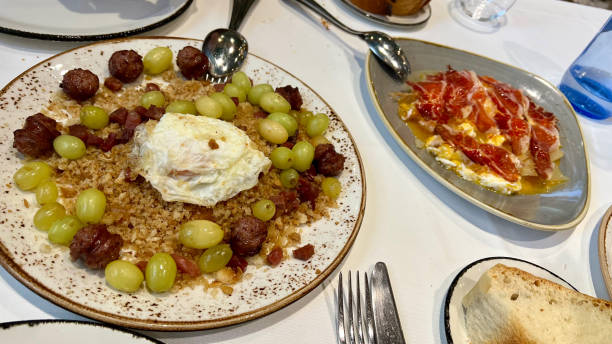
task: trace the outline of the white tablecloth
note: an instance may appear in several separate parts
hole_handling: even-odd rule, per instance
[[[354,136],[364,161],[367,184],[367,202],[362,228],[340,270],[367,270],[378,260],[387,261],[407,343],[445,343],[443,328],[443,300],[451,281],[460,269],[476,259],[497,255],[520,257],[544,266],[557,273],[583,292],[602,298],[608,298],[601,275],[597,252],[597,229],[602,216],[612,201],[607,192],[612,191],[612,121],[595,121],[580,117],[589,153],[592,171],[592,196],[588,215],[575,229],[556,233],[542,232],[525,228],[500,219],[472,205],[441,186],[416,165],[393,140],[375,113],[365,84],[364,63],[367,47],[364,42],[333,27],[324,28],[319,17],[290,1],[260,0],[243,23],[240,31],[249,39],[250,51],[283,67],[308,84],[327,100],[342,118]],[[425,26],[414,29],[396,29],[369,22],[350,11],[338,0],[320,1],[333,15],[351,27],[361,30],[382,30],[392,35],[421,39],[470,51],[506,62],[540,75],[554,83],[558,83],[564,71],[591,39],[612,12],[555,0],[519,0],[507,15],[507,24],[494,33],[477,33],[457,24],[449,14],[447,0],[432,0],[432,17]],[[277,312],[252,322],[223,329],[185,333],[148,333],[168,343],[276,343],[288,340],[294,343],[335,343],[334,318],[336,272],[307,296]],[[33,293],[0,268],[0,322],[44,318],[82,319],[81,317],[58,307]],[[0,85],[4,85],[30,66],[50,56],[82,43],[48,42],[0,34]],[[176,20],[147,34],[200,38],[213,29],[225,26],[228,21],[230,0],[196,0],[186,12]]]

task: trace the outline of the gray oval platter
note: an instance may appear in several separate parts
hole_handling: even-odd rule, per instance
[[[383,66],[369,53],[366,60],[366,77],[371,97],[379,115],[395,140],[415,162],[435,179],[449,189],[465,199],[491,213],[524,226],[540,230],[562,230],[572,228],[584,218],[588,207],[590,196],[590,175],[587,154],[580,127],[575,113],[566,98],[554,85],[538,76],[512,66],[478,55],[448,47],[422,41],[398,38],[398,42],[411,64],[413,73],[421,71],[444,71],[449,65],[456,70],[469,69],[481,75],[487,75],[520,89],[535,102],[546,110],[554,113],[558,120],[561,143],[565,154],[561,160],[560,169],[570,179],[549,193],[529,195],[505,195],[488,190],[474,183],[464,180],[452,171],[446,169],[425,150],[417,147],[417,143],[410,129],[398,116],[398,105],[390,94],[400,91],[405,91],[409,88],[402,82],[393,79]]]

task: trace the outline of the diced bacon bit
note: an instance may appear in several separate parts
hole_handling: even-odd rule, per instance
[[[246,271],[246,267],[248,266],[248,262],[242,257],[238,255],[234,254],[230,259],[230,260],[226,266],[231,268],[235,271],[238,271],[239,268],[242,272]]]
[[[303,102],[301,95],[298,88],[289,85],[282,87],[275,88],[275,92],[279,94],[284,98],[290,103],[291,109],[298,111],[301,109]]]
[[[158,107],[154,105],[151,105],[146,111],[143,116],[149,119],[157,120],[161,119],[161,118],[165,112],[165,108],[162,107]]]
[[[116,138],[116,144],[123,144],[128,143],[131,138],[133,137],[134,133],[134,129],[132,129],[124,128]]]
[[[114,133],[109,133],[109,134],[104,140],[100,146],[100,149],[105,152],[107,152],[111,150],[114,145],[115,147],[116,143],[116,134]]]
[[[160,89],[158,85],[154,83],[147,83],[145,87],[145,92],[158,91],[160,91]]]
[[[264,111],[259,111],[255,112],[253,116],[257,118],[266,118],[268,115],[268,113]]]
[[[147,111],[148,110],[144,107],[139,105],[140,106],[136,106],[133,110],[139,114],[140,116],[144,116]]]
[[[239,105],[239,99],[236,97],[231,97],[231,99],[237,107],[238,103]]]
[[[435,130],[436,134],[440,135],[443,139],[459,149],[474,162],[488,167],[493,171],[501,176],[505,179],[511,182],[519,181],[519,164],[518,159],[513,159],[511,153],[502,148],[489,144],[481,144],[472,137],[459,133],[453,133],[449,127],[442,125],[438,125]]]
[[[201,272],[198,266],[195,262],[184,257],[178,254],[171,254],[171,255],[175,262],[179,271],[183,273],[187,274],[192,277],[200,276]]]
[[[123,83],[118,79],[112,76],[109,77],[104,80],[104,86],[113,92],[116,92],[122,89]]]
[[[299,197],[302,202],[310,202],[312,209],[316,208],[315,207],[315,201],[318,196],[320,192],[319,186],[315,183],[305,178],[301,177],[298,180],[297,192],[298,190]]]
[[[133,110],[132,111],[128,111],[125,121],[125,128],[128,129],[135,129],[142,121],[141,115],[137,112],[137,111]]]
[[[135,264],[144,274],[146,270],[146,267],[148,263],[147,261],[139,261],[139,262]]]
[[[226,84],[227,83],[219,83],[221,84],[217,84],[213,85],[214,90],[217,92],[223,92],[224,88]]]
[[[69,130],[69,135],[71,135],[77,137],[83,141],[83,142],[87,142],[88,136],[89,136],[89,132],[88,128],[81,124],[74,124],[76,125],[72,125],[68,128]]]
[[[127,109],[123,107],[120,107],[112,112],[109,116],[109,121],[123,125],[125,124],[128,113]]]
[[[304,246],[293,251],[293,256],[294,258],[299,259],[305,261],[309,260],[314,254],[315,253],[313,244],[308,244]]]
[[[282,261],[283,255],[283,251],[281,247],[275,246],[266,257],[268,264],[272,266],[276,266]]]
[[[87,137],[86,144],[91,146],[100,147],[104,141],[105,140],[96,135],[91,133],[89,133]]]

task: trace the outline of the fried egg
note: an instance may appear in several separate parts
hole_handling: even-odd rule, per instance
[[[158,121],[149,121],[138,126],[134,135],[134,146],[130,156],[131,165],[159,192],[165,201],[178,201],[210,207],[221,201],[229,199],[244,190],[249,189],[257,184],[259,175],[268,171],[272,162],[257,148],[244,131],[225,121],[208,117],[173,113],[167,113]]]

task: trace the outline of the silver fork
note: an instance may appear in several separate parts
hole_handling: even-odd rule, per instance
[[[365,313],[365,318],[363,315],[362,310],[359,274],[358,270],[356,274],[356,297],[353,293],[351,270],[348,273],[348,290],[347,309],[348,315],[345,322],[344,295],[342,273],[339,274],[338,289],[337,330],[338,344],[365,344],[364,327],[367,335],[367,343],[372,344],[376,344],[372,303],[372,296],[367,273],[364,273],[364,279],[365,293],[364,297],[365,301],[364,309]],[[356,305],[356,309],[352,308]]]

